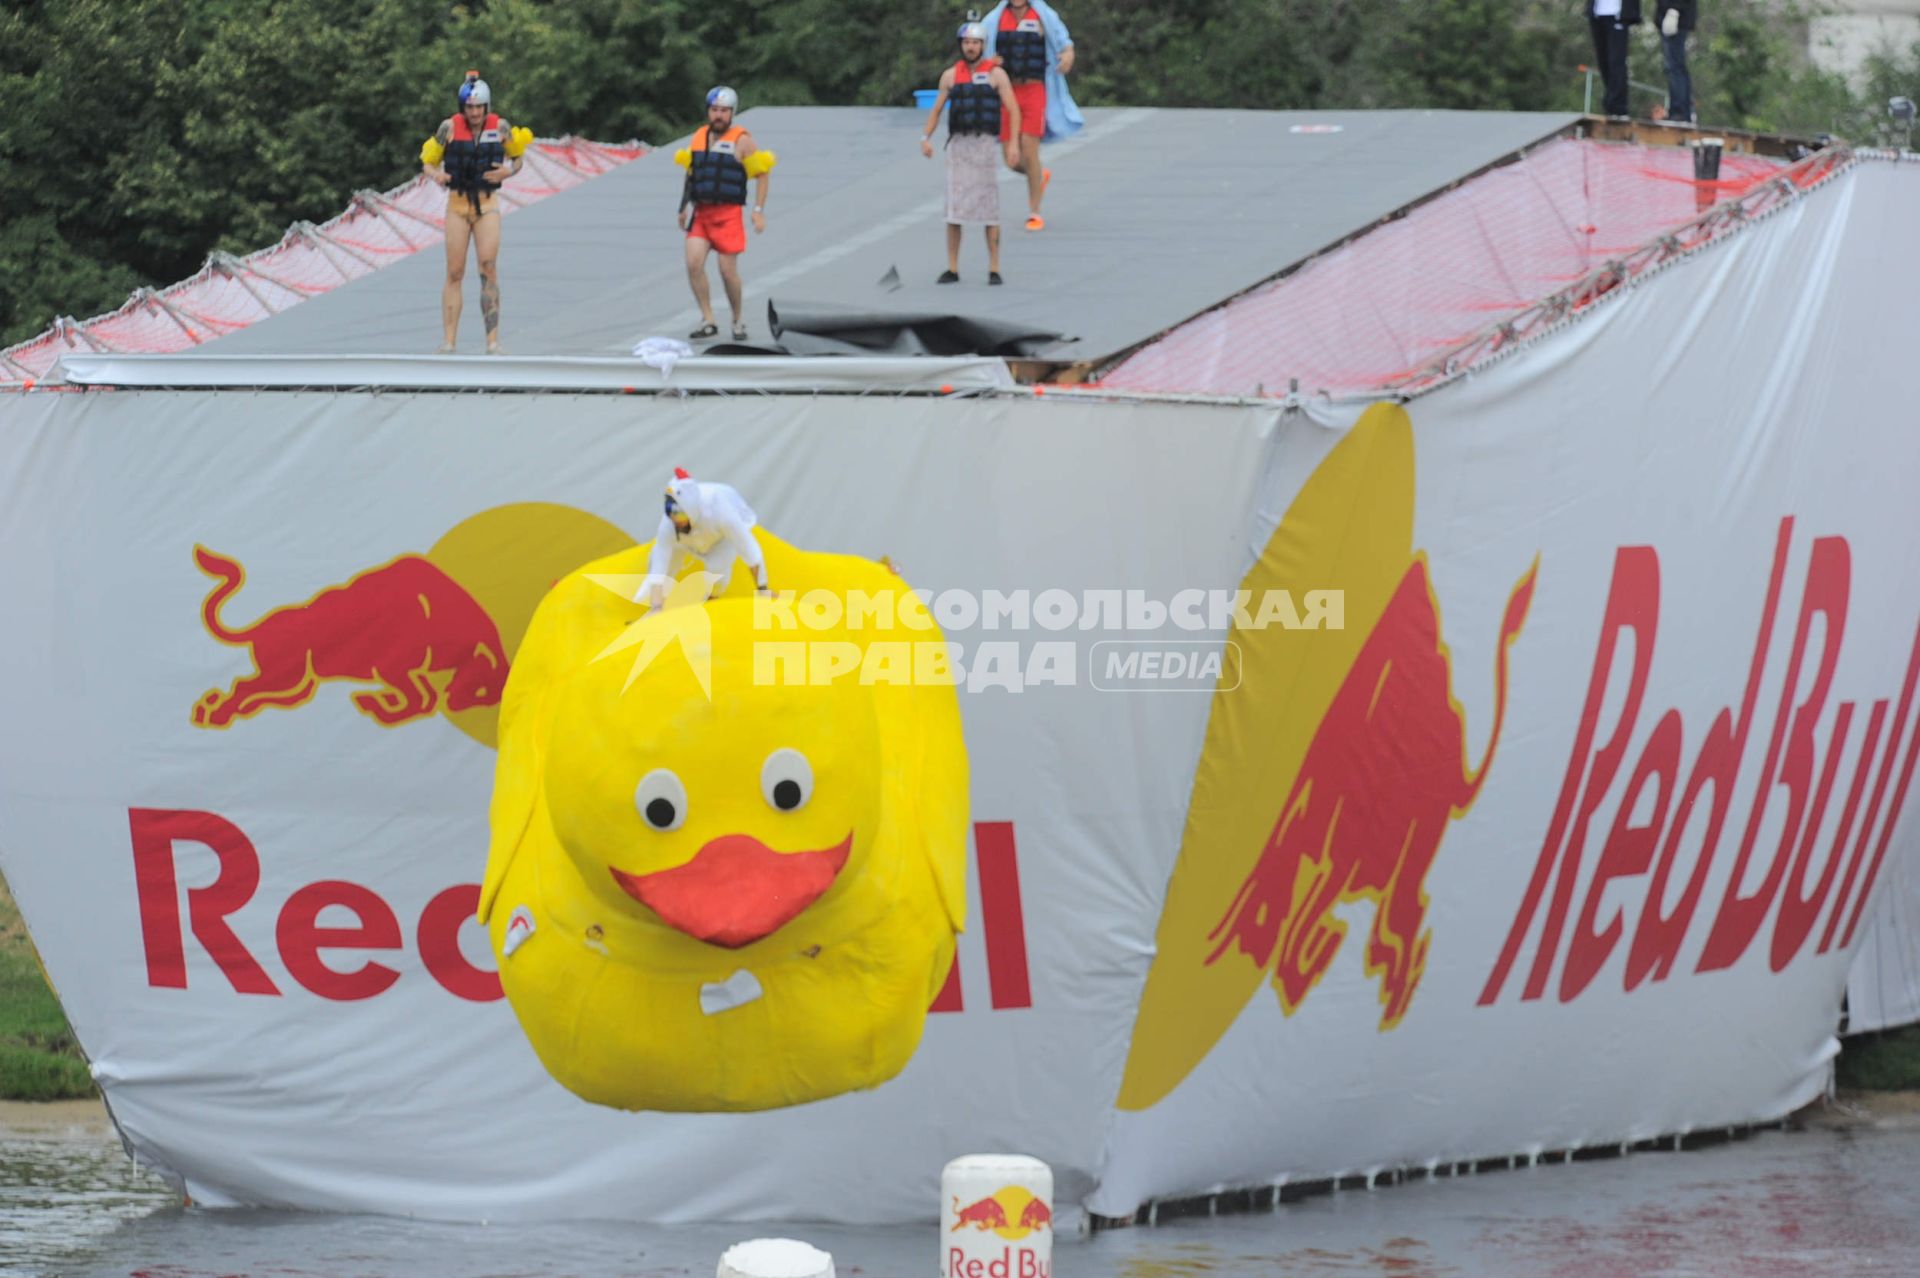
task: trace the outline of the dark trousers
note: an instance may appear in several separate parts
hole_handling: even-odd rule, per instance
[[[1668,118],[1674,121],[1691,121],[1694,117],[1691,83],[1686,52],[1688,33],[1681,31],[1671,36],[1662,36],[1663,53],[1668,89]]]
[[[1611,116],[1627,116],[1629,112],[1628,55],[1628,28],[1616,17],[1590,18],[1595,51],[1596,64],[1601,72],[1604,85],[1603,115]]]

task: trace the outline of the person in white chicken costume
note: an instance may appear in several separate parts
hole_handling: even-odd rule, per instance
[[[718,597],[728,587],[736,560],[744,562],[752,572],[757,590],[764,595],[772,595],[762,551],[752,532],[758,518],[738,491],[725,483],[695,481],[684,468],[676,468],[665,489],[664,510],[649,556],[648,571],[634,599],[656,609],[663,604],[671,587],[689,558],[697,559],[714,580],[708,597]]]

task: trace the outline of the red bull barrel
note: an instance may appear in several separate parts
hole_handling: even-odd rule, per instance
[[[1025,1155],[969,1155],[951,1161],[942,1172],[941,1278],[1050,1278],[1052,1265],[1053,1214],[1052,1205],[1053,1179],[1048,1164]]]

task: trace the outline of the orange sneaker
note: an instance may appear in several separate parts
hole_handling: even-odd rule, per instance
[[[1039,231],[1045,229],[1045,220],[1040,214],[1032,214],[1027,220],[1025,224],[1025,229],[1030,232]]]

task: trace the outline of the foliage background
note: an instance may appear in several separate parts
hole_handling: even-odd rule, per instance
[[[273,243],[291,221],[333,216],[355,189],[391,187],[415,169],[418,144],[451,110],[453,90],[468,67],[481,68],[504,115],[543,134],[669,142],[696,124],[701,96],[716,81],[736,85],[746,104],[903,104],[939,71],[964,5],[904,0],[878,11],[833,0],[742,0],[723,6],[680,0],[21,0],[0,0],[0,346],[33,335],[61,313],[84,317],[118,306],[134,287],[165,285],[195,272],[213,249],[242,253]],[[1580,110],[1591,47],[1581,0],[1147,0],[1060,0],[1076,39],[1076,95],[1083,104],[1234,108],[1406,108]],[[1701,121],[1710,125],[1878,140],[1889,94],[1920,92],[1920,48],[1887,52],[1857,87],[1805,65],[1805,10],[1794,0],[1704,0],[1692,57]],[[1651,23],[1636,31],[1634,79],[1663,82]],[[1638,90],[1634,113],[1645,114],[1660,94]]]

